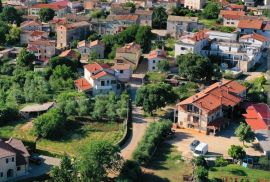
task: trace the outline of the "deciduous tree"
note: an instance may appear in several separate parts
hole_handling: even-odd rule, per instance
[[[55,15],[55,11],[53,9],[49,8],[41,8],[39,12],[39,16],[41,21],[43,22],[47,22],[53,19]]]
[[[238,138],[239,136],[239,139],[242,143],[243,141],[243,146],[245,141],[246,142],[250,143],[254,141],[255,139],[255,135],[253,131],[251,130],[250,126],[242,122],[241,122],[239,126],[238,127],[237,129],[236,127],[235,134]]]
[[[152,20],[152,27],[156,29],[165,29],[167,24],[168,14],[167,16],[166,9],[164,7],[160,6],[159,7],[155,7],[153,11]]]
[[[235,145],[231,145],[231,146],[228,151],[228,155],[234,159],[235,160],[239,160],[243,159],[246,155],[246,153],[242,147],[240,146]]]

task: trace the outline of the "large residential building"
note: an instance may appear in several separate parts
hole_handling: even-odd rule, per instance
[[[147,56],[148,62],[148,71],[157,71],[158,69],[158,63],[161,61],[167,61],[166,58],[166,52],[162,50],[156,49],[158,50],[154,50],[150,52]]]
[[[140,23],[139,18],[139,16],[134,14],[130,14],[128,15],[109,15],[105,20],[99,19],[92,19],[91,24],[91,30],[93,30],[97,32],[101,35],[108,34],[114,34],[118,33],[122,31],[127,27],[131,25],[138,24]]]
[[[96,54],[97,58],[99,58],[103,59],[104,57],[105,45],[99,40],[92,41],[90,42],[85,40],[78,42],[77,48],[81,55],[83,59],[88,59],[88,57],[92,54]]]
[[[12,181],[17,177],[28,174],[29,168],[29,158],[30,156],[22,141],[21,141],[17,139],[11,138],[7,141],[0,140],[0,182],[11,181]]]
[[[90,25],[89,23],[85,21],[80,21],[82,22],[66,23],[65,23],[57,25],[56,29],[57,41],[57,48],[62,49],[70,46],[69,44],[74,40],[84,40],[89,35],[90,31]]]
[[[207,56],[214,56],[219,57],[222,61],[222,62],[226,63],[231,66],[230,67],[235,69],[239,71],[242,71],[246,72],[253,68],[255,64],[260,62],[261,60],[262,52],[264,49],[268,44],[267,38],[261,35],[255,33],[250,35],[245,35],[240,38],[239,41],[217,40],[213,40],[211,41],[211,45],[201,51],[202,55]]]
[[[140,45],[137,44],[133,42],[134,43],[131,43],[127,44],[122,47],[116,49],[116,53],[115,62],[118,63],[123,63],[130,64],[131,68],[134,70],[136,69],[140,60],[142,54],[142,50],[140,46]]]
[[[185,0],[184,3],[184,7],[194,10],[199,10],[203,8],[206,3],[206,1],[204,0]]]
[[[178,110],[177,119],[177,123],[179,127],[188,128],[192,128],[199,131],[204,133],[208,133],[213,132],[214,134],[222,128],[231,121],[234,112],[246,96],[246,88],[237,82],[229,80],[223,80],[210,86],[198,93],[184,100],[177,104],[177,112]]]
[[[85,92],[91,95],[105,94],[110,92],[112,91],[117,93],[119,90],[118,80],[114,74],[114,70],[111,69],[109,65],[103,64],[105,65],[101,65],[97,63],[94,63],[84,66],[84,77],[81,78],[77,80],[75,80],[75,84],[79,92]]]
[[[20,35],[20,43],[23,44],[28,44],[29,42],[37,40],[43,38],[47,39],[49,36],[49,32],[41,31],[38,30],[34,31],[27,31],[25,30],[21,32]]]
[[[30,41],[28,44],[28,48],[27,46],[28,51],[29,51],[35,54],[36,58],[41,61],[45,64],[47,63],[49,59],[55,55],[56,51],[55,42],[54,40],[50,40],[42,38],[40,39],[36,39],[38,40]]]
[[[123,82],[127,82],[129,81],[131,77],[133,72],[131,68],[130,64],[122,63],[116,63],[116,65],[115,63],[113,67],[112,65],[112,69],[114,70],[114,74],[119,81]]]
[[[239,11],[225,10],[221,10],[219,16],[220,17],[223,19],[223,26],[235,27],[239,26],[238,25],[239,20],[243,18],[244,16],[245,18],[245,12],[243,11]]]
[[[167,33],[172,36],[177,37],[181,36],[184,32],[191,32],[194,30],[198,30],[203,28],[203,25],[199,24],[198,21],[198,17],[179,16],[170,15],[169,16],[167,22]]]
[[[64,17],[67,12],[67,8],[66,6],[62,6],[57,4],[50,3],[52,4],[36,4],[29,8],[28,11],[28,15],[37,16],[39,16],[39,11],[43,8],[49,8],[54,10],[55,11],[55,15],[58,17]]]
[[[208,33],[207,35],[205,31],[201,31],[199,32],[190,34],[180,37],[179,42],[178,40],[175,44],[175,57],[181,55],[189,53],[194,53],[201,54],[201,50],[207,45],[208,45]]]
[[[41,22],[37,20],[32,20],[34,21],[25,21],[20,24],[20,28],[23,32],[24,30],[28,31],[33,31],[37,30],[41,31],[42,29],[42,24]]]

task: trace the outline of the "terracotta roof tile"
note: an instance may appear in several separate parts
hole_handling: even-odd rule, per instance
[[[239,38],[241,39],[245,39],[252,38],[262,42],[266,42],[267,40],[267,38],[263,36],[256,33],[252,33],[254,34],[243,35],[243,36]]]
[[[36,4],[34,5],[30,8],[35,8],[39,9],[44,8],[49,8],[54,10],[58,10],[66,8],[60,5],[54,4]]]
[[[78,89],[82,91],[86,91],[92,89],[92,85],[84,78],[80,78],[80,79],[74,81],[75,84]]]
[[[238,28],[247,28],[254,29],[258,29],[258,30],[262,28],[263,22],[263,20],[257,20],[245,19],[241,19],[238,24]]]
[[[245,12],[243,11],[239,11],[225,10],[221,10],[220,12],[220,16],[229,15],[233,15],[244,16],[245,14]]]
[[[166,52],[162,50],[157,50],[159,49],[155,50],[154,50],[149,53],[147,57],[149,59],[160,58],[164,58],[165,60],[166,56]]]
[[[112,68],[116,70],[127,70],[131,68],[131,65],[130,64],[120,63],[115,63],[113,67]]]

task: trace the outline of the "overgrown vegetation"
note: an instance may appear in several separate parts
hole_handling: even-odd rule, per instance
[[[145,134],[142,139],[139,143],[136,149],[133,154],[133,159],[139,163],[142,164],[146,164],[151,158],[155,149],[157,146],[162,140],[165,134],[170,131],[172,123],[168,120],[161,120],[159,121],[154,123],[150,123],[150,124],[146,130]]]
[[[244,82],[244,84],[248,89],[247,95],[247,99],[252,102],[262,102],[267,103],[267,94],[265,90],[264,89],[264,85],[266,82],[266,78],[263,76],[261,76],[251,81]]]

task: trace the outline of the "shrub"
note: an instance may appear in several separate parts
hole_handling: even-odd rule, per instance
[[[196,166],[201,166],[207,168],[208,168],[208,165],[204,157],[203,156],[200,156],[196,157],[193,161]]]
[[[261,168],[266,169],[270,169],[270,164],[268,158],[265,156],[261,156],[259,159],[258,163],[261,165]]]
[[[14,120],[18,119],[18,110],[16,108],[12,108],[7,106],[0,106],[0,125],[2,125],[6,124],[11,121]]]
[[[65,129],[66,119],[60,111],[60,110],[55,108],[48,111],[48,112],[41,115],[34,120],[34,128],[35,132],[38,137],[47,138],[56,138],[60,136],[64,133]]]
[[[159,122],[151,123],[150,124],[146,131],[146,132],[143,138],[136,149],[133,154],[133,159],[139,163],[139,164],[143,164],[147,163],[150,159],[153,152],[156,146],[162,139],[162,138],[166,132],[170,131],[172,122],[168,120],[160,120]]]
[[[141,169],[138,163],[137,162],[128,160],[128,161],[125,162],[122,168],[119,176],[117,180],[118,182],[121,181],[137,181],[140,177],[142,173]]]
[[[208,171],[205,167],[201,166],[197,167],[195,171],[195,176],[196,174],[197,179],[204,180],[206,180],[208,176]]]
[[[220,167],[227,166],[229,163],[227,160],[222,157],[218,157],[215,161],[215,165],[216,167]]]

